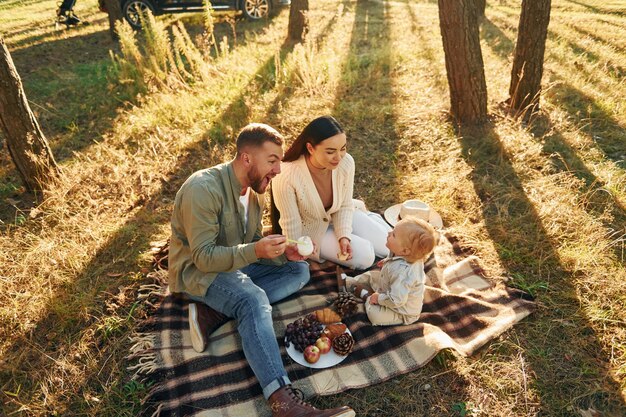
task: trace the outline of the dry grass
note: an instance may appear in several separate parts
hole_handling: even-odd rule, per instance
[[[358,169],[355,191],[375,211],[414,195],[430,202],[442,215],[446,224],[474,249],[493,278],[534,293],[540,305],[539,311],[468,359],[445,351],[424,368],[374,387],[314,400],[318,406],[349,403],[363,416],[451,415],[579,415],[579,410],[593,409],[615,416],[626,414],[626,271],[623,264],[626,215],[626,116],[624,76],[626,37],[624,1],[554,0],[547,51],[542,113],[528,126],[500,115],[498,103],[506,99],[519,8],[518,1],[490,1],[481,32],[493,123],[483,129],[458,130],[447,120],[448,94],[435,1],[311,1],[312,30],[307,45],[285,45],[287,12],[263,25],[237,24],[237,43],[231,35],[229,52],[214,56],[211,66],[221,74],[211,79],[194,79],[193,88],[144,92],[139,98],[125,94],[108,72],[113,65],[104,47],[95,63],[73,62],[59,73],[80,82],[63,84],[67,97],[47,86],[50,62],[37,55],[40,45],[74,37],[82,51],[88,51],[88,39],[106,45],[106,23],[100,20],[71,32],[53,32],[41,23],[54,7],[22,0],[23,7],[1,5],[16,19],[0,18],[0,25],[19,64],[38,56],[36,67],[25,76],[26,91],[42,108],[41,121],[55,149],[61,152],[65,179],[37,208],[28,207],[8,163],[0,172],[3,179],[0,197],[14,205],[1,211],[0,266],[0,414],[31,415],[136,415],[145,385],[131,381],[127,368],[128,336],[149,310],[137,300],[138,287],[145,282],[151,241],[167,238],[169,211],[177,188],[192,171],[230,158],[235,134],[249,120],[272,123],[292,139],[311,118],[329,112],[344,124]],[[20,31],[29,21],[38,21],[34,37]],[[94,4],[86,1],[84,16],[92,16]],[[84,71],[95,66],[104,71],[90,77]],[[218,23],[219,40],[230,28]],[[68,114],[52,110],[67,106]]]

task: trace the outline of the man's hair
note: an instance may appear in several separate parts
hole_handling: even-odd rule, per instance
[[[439,238],[438,232],[427,222],[421,219],[413,217],[405,217],[395,226],[397,227],[401,225],[407,228],[407,233],[402,243],[408,248],[410,252],[405,258],[408,261],[412,263],[420,260],[424,260],[434,249]]]
[[[237,157],[247,148],[252,147],[257,148],[262,146],[266,141],[270,141],[282,147],[284,140],[281,134],[269,125],[260,123],[251,123],[244,127],[239,133],[236,141]]]

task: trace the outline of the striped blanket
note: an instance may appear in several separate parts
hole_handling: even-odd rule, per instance
[[[428,278],[423,310],[418,322],[407,326],[376,327],[369,324],[362,303],[356,315],[344,319],[355,339],[354,350],[339,365],[324,369],[307,368],[294,362],[287,353],[282,340],[286,324],[312,311],[327,306],[337,295],[335,265],[311,263],[311,282],[296,294],[274,306],[273,313],[276,334],[289,378],[304,392],[306,397],[338,393],[345,390],[373,385],[423,366],[442,349],[451,348],[464,355],[469,355],[529,314],[534,309],[534,303],[526,293],[502,286],[493,286],[485,278],[475,256],[464,257],[454,239],[443,235],[434,253],[425,265]],[[270,416],[260,387],[244,356],[235,323],[231,320],[212,334],[207,350],[200,354],[192,350],[188,327],[188,301],[165,292],[149,326],[136,339],[130,357],[136,376],[154,382],[146,402],[146,414],[157,416]]]

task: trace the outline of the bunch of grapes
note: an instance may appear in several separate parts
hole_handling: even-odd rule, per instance
[[[323,324],[317,320],[315,314],[310,314],[302,318],[300,318],[293,322],[287,325],[285,332],[286,347],[289,347],[292,342],[296,350],[303,352],[306,347],[315,343],[315,342],[320,336],[323,329]]]

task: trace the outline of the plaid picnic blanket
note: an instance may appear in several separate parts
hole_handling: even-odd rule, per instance
[[[486,280],[475,256],[465,256],[454,238],[442,235],[435,252],[425,265],[428,278],[423,309],[419,321],[411,325],[378,327],[369,323],[361,303],[356,314],[344,319],[355,340],[354,350],[339,365],[324,369],[311,369],[294,362],[284,349],[283,336],[286,325],[301,316],[328,305],[338,295],[334,263],[311,264],[311,282],[299,292],[274,306],[273,313],[276,334],[289,378],[307,396],[335,394],[349,389],[373,385],[423,366],[442,349],[451,348],[467,356],[532,312],[535,304],[526,293],[501,285],[495,286]],[[164,292],[158,309],[146,331],[136,336],[130,357],[134,362],[130,369],[154,384],[146,400],[146,413],[155,416],[270,416],[260,387],[244,356],[234,321],[230,321],[213,333],[206,351],[200,354],[192,349],[188,328],[188,300]],[[154,285],[152,295],[161,287]],[[161,272],[161,279],[167,275]]]

